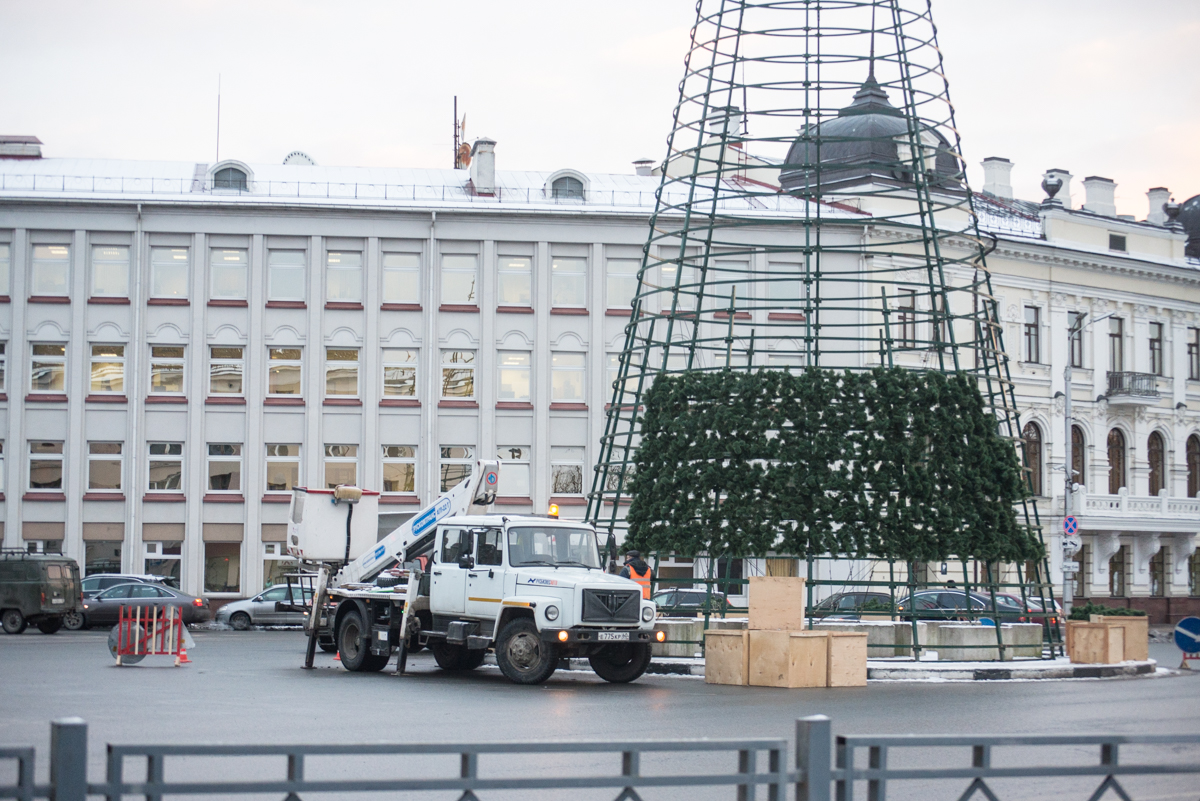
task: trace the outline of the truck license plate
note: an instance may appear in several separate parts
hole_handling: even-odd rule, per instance
[[[596,638],[600,641],[629,641],[629,632],[599,632]]]

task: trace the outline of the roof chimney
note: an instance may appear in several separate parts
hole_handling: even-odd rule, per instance
[[[1085,191],[1085,201],[1083,209],[1102,216],[1111,217],[1116,217],[1115,200],[1115,182],[1108,178],[1096,176],[1089,176],[1083,180]]]
[[[35,136],[9,135],[0,135],[0,159],[42,159],[41,147],[42,141]]]
[[[495,169],[495,141],[485,137],[476,140],[471,148],[470,179],[476,194],[481,195],[493,196],[496,192]]]
[[[652,176],[654,163],[653,159],[642,158],[632,162],[635,169],[635,174],[639,176]]]
[[[1005,158],[999,157],[987,157],[982,162],[984,173],[983,191],[1000,198],[1009,200],[1013,199],[1013,192],[1011,184],[1011,178],[1012,162]]]
[[[1053,200],[1060,202],[1063,208],[1070,209],[1072,205],[1070,184],[1072,177],[1070,172],[1062,169],[1055,168],[1048,170],[1045,174],[1045,180],[1057,179],[1062,182],[1061,186],[1053,196]]]
[[[1168,219],[1163,206],[1170,201],[1170,190],[1164,187],[1158,187],[1152,188],[1146,193],[1149,203],[1149,209],[1146,222],[1157,225],[1166,225]]]

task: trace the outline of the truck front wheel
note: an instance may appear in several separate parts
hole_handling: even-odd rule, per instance
[[[515,683],[528,685],[544,683],[557,669],[559,657],[557,645],[542,640],[534,622],[528,618],[518,618],[506,624],[496,642],[496,657],[498,665],[505,676]]]
[[[600,652],[589,657],[589,662],[595,673],[608,682],[625,683],[635,680],[644,674],[651,662],[651,649],[649,644],[635,643],[605,646]]]
[[[338,649],[342,665],[348,670],[358,672],[378,672],[387,665],[390,655],[371,655],[368,640],[363,636],[364,625],[359,611],[349,611],[342,619],[338,635]]]

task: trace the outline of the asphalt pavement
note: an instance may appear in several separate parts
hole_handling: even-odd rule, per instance
[[[318,651],[315,670],[302,669],[305,639],[299,631],[197,631],[190,666],[175,668],[167,657],[149,657],[138,666],[117,667],[106,649],[107,632],[95,631],[44,635],[32,630],[20,636],[0,636],[0,745],[34,745],[45,755],[51,719],[77,715],[88,721],[92,770],[102,770],[103,743],[228,743],[533,740],[722,737],[792,737],[798,717],[820,713],[831,716],[835,733],[1200,733],[1200,674],[1102,680],[983,682],[873,682],[864,688],[791,690],[707,685],[699,678],[649,675],[629,685],[610,685],[588,671],[557,672],[544,686],[524,687],[511,684],[492,666],[459,676],[440,672],[427,652],[411,657],[408,675],[348,673],[329,655]],[[1170,645],[1152,645],[1151,656],[1174,668],[1179,653]]]

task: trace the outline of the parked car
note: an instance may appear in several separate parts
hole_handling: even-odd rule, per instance
[[[669,588],[656,593],[651,599],[658,607],[659,614],[665,616],[693,616],[704,613],[706,601],[710,612],[721,612],[727,610],[729,605],[724,593],[714,591],[710,593],[705,589],[679,588]]]
[[[106,574],[91,574],[82,580],[82,593],[84,598],[91,598],[104,590],[117,585],[129,583],[151,583],[171,586],[171,581],[168,577],[148,574]]]
[[[821,601],[813,607],[813,616],[820,618],[858,619],[863,612],[890,612],[892,608],[892,597],[885,593],[856,591],[837,593]]]
[[[212,618],[208,602],[202,598],[189,595],[173,588],[154,583],[132,582],[111,587],[83,602],[85,626],[106,626],[116,624],[121,606],[139,607],[160,606],[175,606],[181,608],[184,624],[204,623]]]
[[[1046,616],[1041,598],[1027,596],[1024,603],[1019,595],[1011,593],[997,593],[997,599],[999,603],[1003,597],[1006,607],[1011,607],[1019,616],[1018,622],[1029,622],[1044,624]],[[1061,608],[1055,600],[1054,604],[1055,610],[1050,616],[1050,623],[1055,623],[1059,614],[1061,614]],[[1014,622],[1008,619],[1008,615],[1005,615],[1006,622]]]
[[[956,620],[979,616],[990,607],[990,603],[985,603],[982,598],[973,593],[969,596],[965,591],[950,589],[920,591],[897,602],[897,611],[906,615],[911,610],[915,610],[917,619],[944,620]]]
[[[0,626],[6,634],[21,634],[31,622],[43,633],[54,634],[63,624],[64,615],[77,610],[81,602],[78,564],[74,560],[60,555],[34,554],[15,550],[0,553]]]
[[[253,625],[303,625],[305,614],[301,611],[277,611],[277,603],[291,604],[300,607],[312,600],[312,590],[284,584],[272,587],[252,598],[230,603],[218,609],[215,619],[217,623],[226,624],[239,631],[246,630]]]

